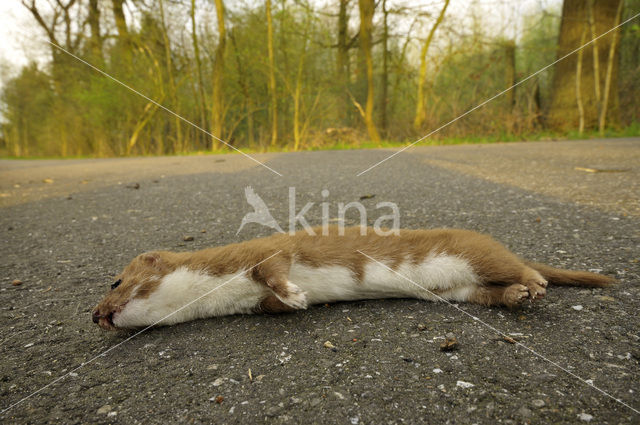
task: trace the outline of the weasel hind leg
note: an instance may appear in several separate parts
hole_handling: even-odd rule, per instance
[[[483,286],[479,286],[472,295],[468,301],[487,306],[502,305],[512,308],[520,306],[524,301],[530,297],[530,290],[527,286],[517,283],[506,286],[491,285]]]
[[[542,298],[546,295],[547,280],[537,271],[529,266],[517,256],[496,241],[490,240],[478,248],[478,259],[474,265],[478,273],[482,278],[483,286],[490,286],[492,285],[509,287],[510,285],[519,284],[527,288],[528,294],[528,298],[532,301]]]

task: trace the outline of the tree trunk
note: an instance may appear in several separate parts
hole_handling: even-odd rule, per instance
[[[609,47],[609,53],[607,63],[605,78],[605,83],[599,118],[599,132],[600,136],[604,136],[604,131],[611,87],[611,83],[615,54],[617,50],[617,44],[619,31],[615,31],[612,37],[611,43]],[[619,0],[618,10],[617,11],[614,26],[619,25],[622,15],[624,0]]]
[[[584,54],[584,49],[580,49],[578,53],[576,69],[576,101],[578,109],[579,125],[578,131],[581,135],[584,131],[584,108],[581,93],[582,66],[582,62]],[[586,27],[582,33],[580,41],[580,45],[583,45],[585,41]]]
[[[249,87],[245,70],[245,66],[242,62],[240,53],[237,46],[233,29],[230,34],[230,38],[233,46],[234,55],[236,60],[238,83],[242,90],[245,105],[247,121],[247,138],[250,147],[253,147],[254,143],[253,114],[254,111],[253,100],[250,94]]]
[[[273,24],[271,10],[271,0],[266,0],[267,35],[268,54],[269,66],[269,89],[271,100],[271,121],[272,125],[271,134],[271,139],[270,146],[276,146],[278,139],[278,119],[277,115],[278,111],[275,72],[275,65],[273,43]]]
[[[366,70],[367,82],[367,97],[364,118],[370,140],[376,143],[380,142],[380,137],[375,125],[373,117],[374,97],[374,80],[373,69],[372,46],[372,35],[374,8],[375,7],[374,0],[359,0],[360,20],[360,35],[361,49],[364,57]]]
[[[506,93],[506,105],[508,113],[512,113],[516,104],[516,86],[515,88],[516,80],[516,45],[514,40],[505,41],[504,48],[506,66],[505,79],[506,87],[514,87]]]
[[[100,32],[100,12],[98,4],[98,0],[89,0],[89,6],[88,21],[90,28],[91,37],[90,38],[90,48],[93,59],[97,60],[99,66],[103,61],[102,52],[102,40]]]
[[[125,0],[112,0],[112,10],[115,20],[118,36],[119,41],[124,41],[129,38],[129,34],[127,26],[126,19],[124,14],[123,7]]]
[[[383,33],[382,37],[383,55],[383,66],[381,82],[382,88],[382,94],[380,104],[380,117],[383,134],[386,134],[388,125],[387,120],[388,93],[389,77],[388,61],[389,57],[388,40],[389,31],[388,24],[388,16],[389,12],[387,9],[387,0],[382,0],[383,22]]]
[[[177,88],[175,82],[170,41],[166,25],[166,21],[164,11],[164,0],[159,0],[159,8],[161,20],[161,25],[164,48],[166,69],[169,89],[169,93],[173,110],[176,115],[174,120],[176,133],[174,144],[174,152],[179,152],[184,151],[182,132],[182,124],[179,117],[180,113],[179,102],[177,94]]]
[[[215,60],[213,74],[212,106],[212,112],[211,133],[217,138],[222,139],[223,131],[223,84],[224,62],[226,43],[226,34],[224,18],[224,7],[223,0],[215,0],[218,28],[218,45],[215,54]],[[212,150],[219,142],[212,139]]]
[[[338,34],[337,41],[336,64],[337,81],[338,85],[337,118],[336,122],[345,125],[348,121],[349,109],[349,97],[348,90],[349,76],[348,69],[349,57],[348,34],[348,28],[349,18],[347,8],[350,0],[340,0],[338,18]]]
[[[204,86],[204,82],[202,70],[202,64],[200,56],[200,51],[197,33],[197,28],[195,16],[195,0],[191,0],[191,5],[190,12],[192,31],[192,43],[194,51],[194,57],[196,64],[196,69],[198,81],[198,88],[197,92],[199,109],[200,109],[200,126],[206,130],[207,128],[206,112],[207,112]],[[202,137],[202,134],[197,137]]]
[[[305,21],[304,43],[303,45],[302,52],[299,59],[296,80],[294,95],[294,120],[293,124],[294,136],[294,151],[297,151],[300,147],[302,143],[302,131],[300,119],[301,113],[301,96],[303,79],[304,63],[306,55],[308,43],[307,31],[309,23]]]
[[[600,46],[611,46],[614,39],[618,38],[619,28],[596,41],[595,45],[586,46],[582,55],[583,64],[593,64],[593,66],[583,66],[581,70],[581,97],[584,110],[584,129],[597,128],[601,109],[602,81],[606,81],[606,74],[609,64],[611,64],[609,89],[610,97],[608,101],[611,105],[604,111],[607,122],[618,123],[618,46],[615,42],[610,55],[599,55]],[[561,58],[579,47],[584,26],[588,25],[591,35],[587,41],[593,40],[593,35],[598,36],[615,27],[618,13],[619,0],[600,0],[593,3],[581,0],[564,0],[557,52],[557,57]],[[552,86],[552,97],[547,120],[547,125],[554,130],[565,131],[579,127],[580,114],[575,101],[576,74],[578,55],[574,54],[555,64]],[[612,55],[611,62],[608,58]]]
[[[443,19],[450,0],[445,0],[445,2],[436,21],[432,27],[425,42],[422,47],[420,55],[420,63],[417,94],[416,112],[414,122],[414,127],[417,131],[421,130],[426,118],[426,110],[424,94],[424,87],[426,76],[427,67],[426,56],[434,35],[438,27],[441,23]]]

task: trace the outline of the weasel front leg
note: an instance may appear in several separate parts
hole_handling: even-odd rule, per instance
[[[264,285],[272,291],[275,298],[283,304],[295,310],[307,308],[307,299],[304,291],[298,286],[288,280],[288,276],[290,267],[290,259],[283,256],[279,258],[275,257],[254,268],[251,276],[255,281]],[[274,310],[281,311],[287,311],[270,297],[261,302],[261,308],[266,311],[270,311]]]

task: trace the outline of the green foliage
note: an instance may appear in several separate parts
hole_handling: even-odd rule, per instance
[[[357,2],[349,2],[348,51],[348,80],[343,88],[336,65],[337,2],[326,10],[316,10],[313,2],[283,0],[273,5],[274,35],[280,150],[293,150],[293,118],[298,116],[302,149],[340,149],[403,145],[418,138],[499,93],[514,82],[509,80],[512,70],[518,82],[555,60],[560,16],[560,10],[538,11],[522,18],[522,30],[514,42],[499,34],[483,33],[483,14],[474,17],[474,24],[466,30],[463,18],[448,14],[436,37],[435,48],[430,50],[426,87],[427,121],[419,134],[413,128],[417,85],[416,52],[433,19],[430,13],[418,13],[411,6],[391,8],[388,45],[388,99],[382,98],[383,50],[380,6],[374,19],[374,71],[376,82],[376,118],[383,102],[387,105],[388,126],[382,133],[387,140],[374,145],[367,141],[365,127],[357,108],[366,102],[366,84],[357,34],[358,22]],[[29,64],[5,82],[0,98],[0,155],[13,157],[104,156],[179,154],[208,151],[212,143],[206,134],[52,46],[46,65]],[[69,51],[120,81],[207,131],[211,114],[212,78],[217,40],[215,10],[210,2],[197,2],[197,29],[204,80],[200,88],[190,33],[189,2],[164,2],[164,22],[159,10],[159,0],[129,3],[137,20],[128,24],[128,34],[119,34],[109,9],[111,2],[103,2],[101,16],[102,48],[99,54],[89,48],[88,35],[72,26]],[[223,139],[245,151],[265,151],[269,145],[270,129],[266,27],[264,6],[241,2],[227,5],[227,37],[223,81]],[[482,143],[546,137],[543,120],[551,95],[552,68],[488,103],[424,143]],[[622,31],[619,85],[623,126],[612,134],[638,134],[640,31],[635,23]],[[72,9],[73,18],[80,22],[86,15],[85,2],[78,2]],[[627,11],[640,10],[640,0],[627,0]],[[201,110],[200,92],[204,93],[206,110]],[[294,98],[299,93],[299,110],[296,116]],[[419,25],[407,25],[414,18]]]

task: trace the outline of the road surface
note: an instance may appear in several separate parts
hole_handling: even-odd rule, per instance
[[[0,161],[0,279],[0,410],[16,404],[0,416],[4,423],[258,423],[329,423],[352,424],[440,423],[639,423],[640,361],[640,272],[639,139],[572,141],[412,148],[357,178],[356,174],[394,152],[387,150],[304,152],[255,156],[282,174],[282,178],[239,155],[54,161]],[[89,312],[107,290],[113,276],[139,252],[156,249],[193,250],[268,235],[271,230],[249,223],[235,236],[243,215],[251,210],[243,195],[247,185],[263,198],[282,227],[288,229],[289,187],[295,187],[297,213],[308,202],[315,202],[306,215],[309,224],[322,224],[322,202],[328,202],[331,222],[337,221],[337,204],[362,200],[370,224],[390,210],[375,206],[382,201],[397,203],[403,228],[460,227],[489,233],[526,258],[568,268],[598,270],[618,278],[621,284],[609,289],[550,288],[546,299],[517,311],[460,304],[476,321],[449,305],[415,300],[376,300],[316,306],[294,314],[217,318],[152,329],[127,340],[133,333],[106,333],[92,323]],[[442,352],[439,346],[448,334],[459,341],[458,351]],[[489,326],[510,335],[528,348],[507,342]],[[347,215],[347,224],[357,224],[357,215]],[[336,347],[335,351],[323,346],[328,340]]]

